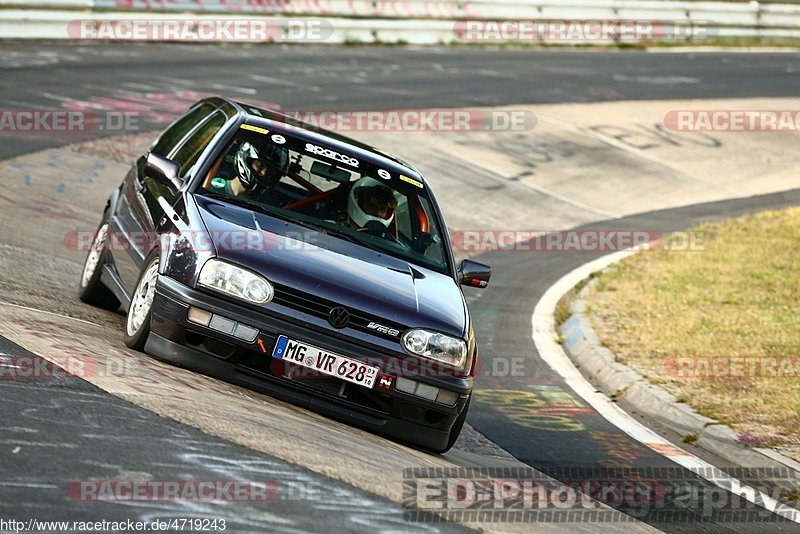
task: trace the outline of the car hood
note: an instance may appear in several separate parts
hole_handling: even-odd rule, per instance
[[[381,319],[409,327],[423,327],[461,337],[465,335],[467,318],[464,299],[459,287],[451,277],[333,236],[267,215],[198,195],[196,199],[200,214],[214,244],[218,257],[246,267],[263,275],[278,286],[282,285],[332,301],[350,309],[362,311],[379,323]]]

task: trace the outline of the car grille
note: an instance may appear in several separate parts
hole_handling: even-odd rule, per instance
[[[315,295],[282,285],[275,284],[275,292],[272,302],[327,320],[332,309],[340,306],[339,304],[319,297]],[[349,327],[388,339],[398,340],[400,336],[406,330],[406,326],[379,318],[373,317],[361,311],[352,308],[346,307],[350,315]],[[374,322],[389,328],[398,330],[400,334],[396,336],[368,328],[369,323]]]

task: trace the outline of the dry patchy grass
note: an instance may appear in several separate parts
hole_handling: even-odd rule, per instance
[[[612,267],[601,275],[597,289],[588,298],[589,312],[600,339],[622,360],[694,407],[698,412],[730,425],[738,432],[743,443],[777,448],[800,461],[800,314],[800,207],[767,212],[720,224],[705,224],[692,229],[706,234],[705,247],[703,251],[683,252],[660,249],[635,255]],[[757,372],[751,373],[746,363],[742,376],[679,376],[673,360],[677,357],[713,358],[714,365],[724,364],[730,358],[768,357],[778,364],[794,361],[793,372],[779,377]],[[766,360],[757,360],[756,369]]]

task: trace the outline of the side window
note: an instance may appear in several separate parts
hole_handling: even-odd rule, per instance
[[[418,196],[419,204],[422,211],[417,214],[422,231],[426,231],[431,234],[432,242],[437,246],[429,246],[425,252],[425,256],[442,266],[446,266],[445,249],[442,242],[443,238],[438,228],[430,201],[422,196]],[[427,230],[424,229],[427,225]]]
[[[410,241],[413,237],[412,232],[413,234],[410,218],[410,214],[408,198],[404,194],[402,197],[395,211],[395,216],[398,232]]]
[[[220,112],[215,114],[190,135],[173,156],[171,159],[181,165],[181,175],[186,176],[203,151],[208,145],[211,140],[220,130],[224,125],[226,121],[226,116]]]
[[[183,138],[186,134],[190,131],[214,110],[216,106],[206,103],[192,110],[179,119],[166,130],[162,134],[153,148],[152,152],[163,157],[167,157],[173,149]]]

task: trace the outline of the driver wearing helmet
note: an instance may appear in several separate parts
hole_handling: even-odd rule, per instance
[[[248,141],[243,141],[236,151],[234,158],[235,177],[229,180],[219,177],[211,179],[209,184],[212,189],[236,196],[246,196],[256,199],[264,193],[273,189],[288,170],[290,161],[288,152],[285,148],[266,142],[258,144]]]
[[[394,211],[398,205],[393,190],[375,179],[365,176],[354,183],[349,193],[348,202],[348,215],[350,227],[359,229],[374,226],[376,222],[381,224],[387,230],[394,219]]]

